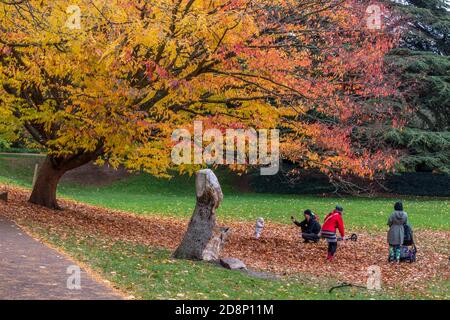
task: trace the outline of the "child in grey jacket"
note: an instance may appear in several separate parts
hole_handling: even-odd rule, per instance
[[[255,238],[258,239],[259,239],[264,228],[265,222],[264,224],[264,219],[261,217],[257,219],[255,229]]]

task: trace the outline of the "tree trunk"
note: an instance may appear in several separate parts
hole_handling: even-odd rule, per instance
[[[44,162],[39,171],[29,202],[49,208],[58,210],[61,209],[58,204],[56,197],[57,187],[60,180],[66,171],[63,169],[56,166],[50,157],[47,157]]]
[[[211,170],[207,169],[198,171],[196,175],[196,187],[197,203],[186,233],[181,243],[174,254],[175,258],[212,261],[213,260],[218,260],[220,253],[228,234],[229,228],[221,228],[216,225],[216,210],[223,198],[221,188],[217,178]]]
[[[52,209],[61,209],[57,202],[56,195],[58,183],[64,174],[69,171],[82,166],[98,158],[102,154],[103,150],[102,144],[100,142],[99,147],[95,150],[91,152],[87,152],[81,151],[77,154],[68,157],[54,158],[56,157],[47,156],[39,171],[29,202]]]

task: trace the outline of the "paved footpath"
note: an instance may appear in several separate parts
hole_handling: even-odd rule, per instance
[[[96,281],[82,269],[77,267],[76,263],[26,234],[13,222],[0,215],[0,300],[15,300],[19,299],[34,300],[115,300],[123,298],[107,286]],[[76,282],[78,270],[80,275],[80,281]]]

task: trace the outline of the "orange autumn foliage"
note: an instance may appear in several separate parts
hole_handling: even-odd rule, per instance
[[[366,8],[373,1],[341,0],[323,1],[277,0],[273,1],[251,0],[169,0],[147,1],[113,0],[109,1],[71,0],[47,1],[43,0],[0,1],[0,128],[5,134],[22,128],[43,147],[54,161],[68,161],[85,153],[100,162],[106,161],[114,166],[123,165],[132,170],[144,170],[156,175],[165,174],[172,165],[170,159],[170,136],[174,129],[190,125],[195,118],[220,127],[235,126],[262,128],[282,128],[282,156],[307,166],[319,167],[326,172],[331,168],[337,168],[349,173],[371,176],[376,172],[391,168],[395,161],[395,153],[388,148],[371,144],[355,146],[351,136],[356,127],[375,128],[379,129],[391,124],[395,114],[390,107],[376,102],[382,97],[393,95],[396,89],[383,76],[383,57],[395,42],[395,33],[388,29],[368,30]]]

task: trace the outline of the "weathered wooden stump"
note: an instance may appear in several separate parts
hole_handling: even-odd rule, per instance
[[[8,192],[2,192],[4,193],[0,193],[0,201],[2,201],[7,202],[8,200]]]
[[[212,261],[219,259],[220,252],[226,240],[229,228],[218,227],[216,224],[216,210],[223,199],[223,194],[217,178],[213,172],[209,169],[197,171],[196,178],[196,191],[197,203],[192,217],[189,223],[188,228],[181,243],[174,253],[175,258]]]

